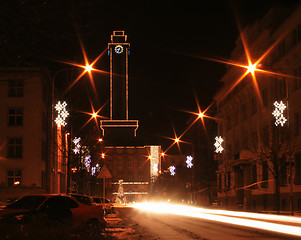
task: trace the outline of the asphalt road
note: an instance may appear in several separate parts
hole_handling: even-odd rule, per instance
[[[163,240],[186,240],[190,239],[213,240],[248,240],[252,239],[261,240],[276,240],[280,239],[285,240],[301,239],[291,236],[278,234],[267,231],[252,228],[237,226],[231,224],[219,223],[214,221],[206,220],[190,217],[168,214],[150,213],[131,208],[118,208],[117,211],[120,217],[124,221],[126,225],[131,226],[136,232],[137,238],[132,239],[154,240],[158,239]]]

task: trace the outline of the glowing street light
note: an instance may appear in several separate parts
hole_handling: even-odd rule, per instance
[[[216,148],[215,152],[217,153],[221,153],[224,149],[222,146],[222,142],[224,141],[222,137],[220,136],[215,138],[216,141],[214,145]]]
[[[275,118],[275,125],[278,126],[279,124],[283,127],[285,123],[287,120],[284,116],[284,110],[286,109],[286,105],[281,101],[278,103],[276,100],[274,103],[275,109],[272,114]]]
[[[192,168],[193,164],[192,162],[193,158],[192,156],[187,156],[186,159],[187,168]]]

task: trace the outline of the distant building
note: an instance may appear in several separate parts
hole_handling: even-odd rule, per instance
[[[255,70],[256,81],[253,80],[250,72],[240,83],[236,82],[244,73],[247,69],[229,65],[226,73],[221,80],[225,84],[215,96],[217,107],[218,133],[224,140],[223,144],[224,152],[215,154],[218,162],[217,181],[219,203],[222,207],[235,208],[241,208],[249,210],[277,210],[277,201],[282,211],[301,211],[301,132],[300,128],[301,120],[301,12],[301,5],[294,8],[288,8],[274,7],[261,19],[243,29],[242,33],[251,58],[252,64],[267,52],[257,68],[279,73],[275,74],[264,73]],[[236,47],[232,53],[231,61],[248,65],[242,39],[238,37]],[[275,109],[274,101],[285,103],[287,107],[283,113],[287,121],[282,128],[281,124],[275,127],[275,119],[272,114]],[[276,197],[277,188],[274,179],[278,179],[280,196]]]
[[[124,196],[123,200],[126,202],[145,200],[150,196],[152,185],[158,176],[161,170],[161,146],[109,146],[105,148],[105,164],[112,176],[112,178],[108,179],[112,184],[109,188],[107,193],[115,202],[118,197],[118,189],[120,185],[120,179],[122,182]]]
[[[1,68],[0,71],[0,201],[4,201],[18,198],[23,195],[33,193],[44,193],[48,191],[47,178],[47,171],[49,168],[50,149],[49,134],[49,114],[48,110],[49,100],[49,76],[47,70],[40,68]]]

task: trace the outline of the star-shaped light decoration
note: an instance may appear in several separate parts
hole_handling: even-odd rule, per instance
[[[55,106],[56,111],[58,112],[58,116],[56,117],[55,122],[56,123],[58,127],[63,126],[65,126],[67,124],[66,121],[65,121],[69,114],[67,110],[66,109],[67,103],[65,101],[62,103],[59,101]]]
[[[215,138],[216,141],[214,145],[216,148],[215,152],[217,153],[221,153],[224,149],[222,146],[222,142],[224,141],[222,137],[220,136]]]
[[[75,148],[73,150],[75,154],[79,154],[80,153],[80,149],[81,147],[80,142],[81,138],[79,137],[77,138],[76,136],[73,141],[73,142],[75,146]]]
[[[278,103],[276,100],[274,103],[275,109],[272,114],[274,115],[275,119],[275,125],[278,126],[279,124],[283,127],[285,123],[287,120],[284,116],[284,110],[286,109],[286,105],[281,101]]]
[[[187,168],[192,168],[193,164],[192,162],[193,158],[192,156],[187,156],[186,159]]]
[[[175,171],[176,167],[174,166],[170,166],[169,169],[171,175],[174,176],[175,175]]]

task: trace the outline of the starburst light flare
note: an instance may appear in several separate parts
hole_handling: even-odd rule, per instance
[[[284,110],[286,109],[286,105],[281,101],[278,103],[276,100],[274,103],[275,109],[272,114],[274,115],[275,119],[275,125],[278,126],[279,124],[283,127],[285,123],[287,120],[284,116]]]

